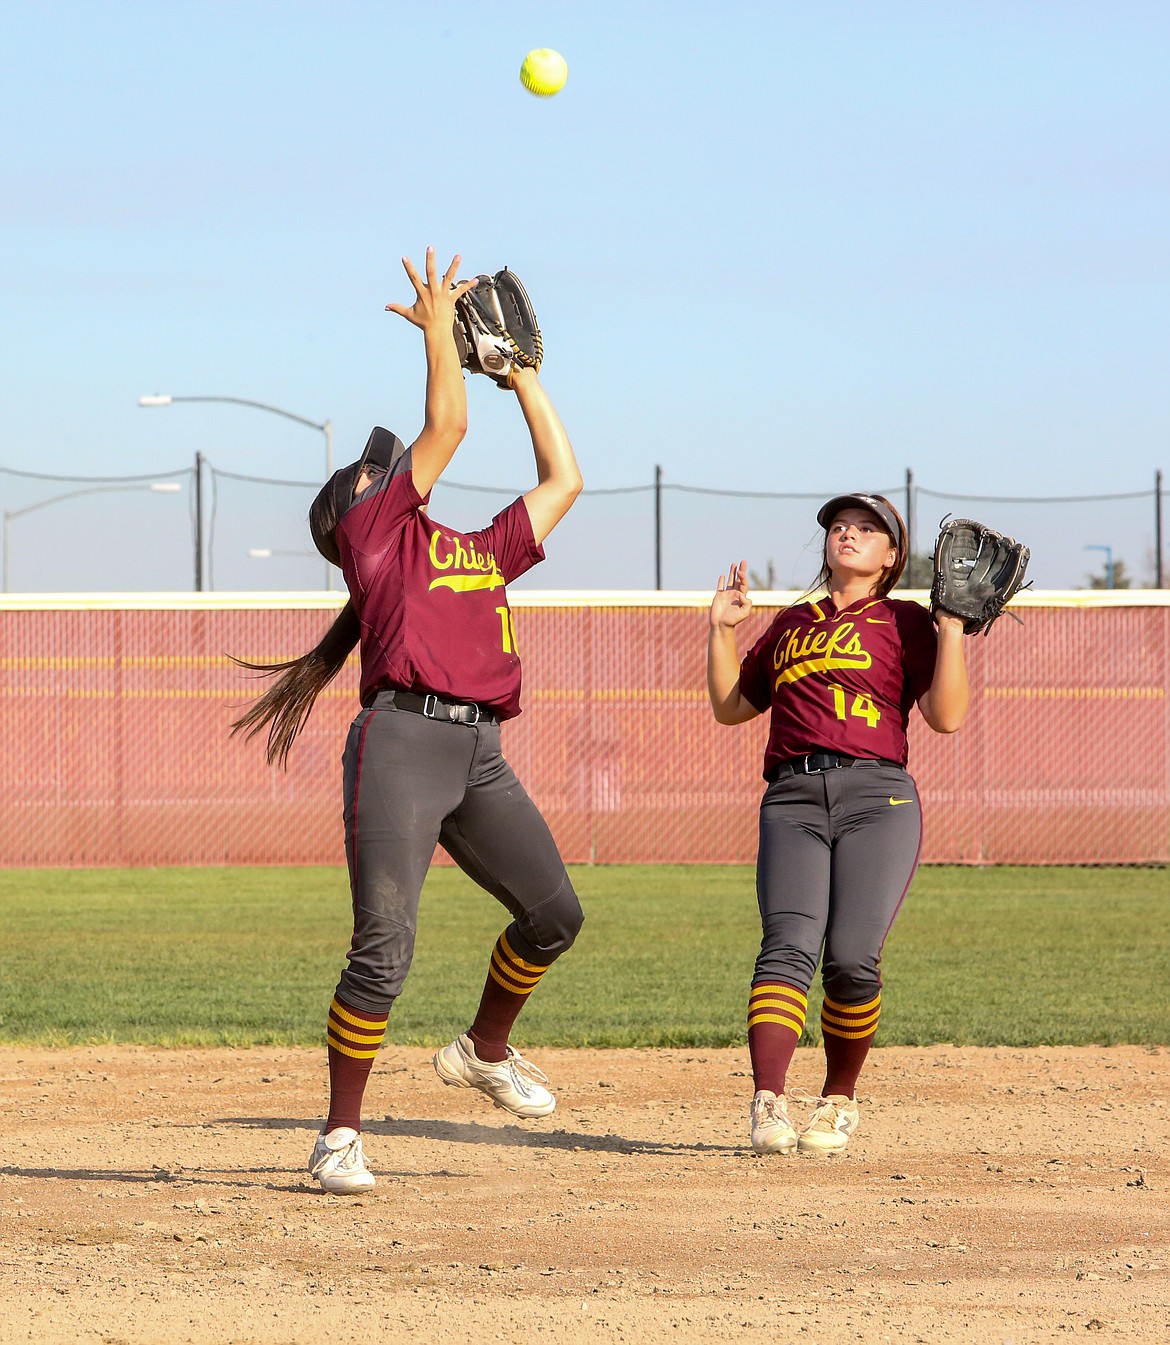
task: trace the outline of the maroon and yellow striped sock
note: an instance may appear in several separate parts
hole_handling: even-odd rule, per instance
[[[839,1095],[853,1098],[857,1080],[875,1036],[881,1009],[881,992],[865,1004],[847,1006],[839,1004],[825,996],[821,1013],[821,1022],[826,1060],[826,1073],[822,1096]]]
[[[804,992],[780,982],[765,982],[752,985],[748,1008],[748,1041],[755,1091],[767,1090],[779,1095],[784,1092],[787,1072],[804,1025],[807,1012],[807,997]]]
[[[330,1107],[325,1127],[326,1133],[340,1126],[347,1126],[359,1132],[362,1100],[370,1071],[387,1029],[388,1014],[376,1015],[348,1006],[335,995],[329,1009],[327,1025],[328,1060],[330,1084]]]
[[[479,1059],[485,1062],[501,1062],[507,1058],[508,1037],[516,1019],[527,998],[551,964],[538,965],[521,958],[512,949],[504,930],[494,947],[482,996],[474,1021],[468,1033]]]

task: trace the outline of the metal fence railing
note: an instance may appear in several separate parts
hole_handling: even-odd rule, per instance
[[[909,523],[912,559],[905,587],[920,581],[941,518],[946,514],[975,517],[1028,543],[1033,552],[1029,575],[1039,589],[1166,586],[1162,472],[1155,472],[1152,487],[1108,493],[1033,497],[978,497],[919,484],[910,470],[901,482],[828,482],[823,492],[737,491],[674,483],[658,469],[652,483],[613,489],[587,489],[554,534],[546,561],[520,582],[520,588],[708,590],[732,560],[747,559],[761,586],[802,589],[819,570],[822,533],[815,523],[816,506],[842,489],[873,488],[893,499]],[[224,470],[199,453],[191,467],[140,477],[67,477],[0,467],[4,528],[4,592],[306,590],[340,585],[310,544],[305,519],[320,482],[272,479]],[[432,514],[462,531],[482,526],[527,487],[469,485],[444,478],[433,489]],[[160,499],[155,492],[177,487],[183,498]]]
[[[357,707],[354,663],[324,694],[285,772],[266,766],[260,744],[228,739],[227,726],[256,688],[227,655],[269,660],[292,656],[314,644],[342,599],[322,594],[18,598],[0,600],[0,860],[2,866],[341,863],[340,756],[346,727]],[[1015,600],[1024,625],[1002,620],[990,636],[969,642],[974,707],[961,733],[935,736],[914,716],[910,765],[923,793],[926,812],[925,861],[967,863],[1165,863],[1170,861],[1170,592],[1032,593]],[[765,721],[728,729],[713,723],[704,688],[707,593],[515,593],[513,604],[525,669],[524,714],[505,725],[505,750],[547,818],[569,862],[752,862]],[[760,594],[740,648],[761,629],[786,595]]]

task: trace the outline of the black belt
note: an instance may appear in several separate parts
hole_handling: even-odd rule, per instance
[[[798,774],[813,774],[839,768],[885,766],[903,769],[901,763],[882,758],[860,758],[832,752],[820,751],[789,759],[775,764],[765,772],[765,778],[769,783]]]
[[[474,703],[462,703],[450,701],[431,693],[422,694],[395,689],[378,693],[375,702],[384,695],[395,708],[436,720],[467,725],[473,725],[483,722],[498,723],[498,715],[493,709]]]

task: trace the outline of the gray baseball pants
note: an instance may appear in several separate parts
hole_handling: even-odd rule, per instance
[[[881,987],[879,968],[882,948],[917,867],[921,844],[921,807],[914,781],[904,769],[891,765],[865,762],[812,774],[789,775],[769,785],[761,802],[757,889],[763,934],[752,983],[779,981],[807,993],[823,954],[822,978],[825,994],[841,1005],[867,1003]]]
[[[581,908],[548,826],[501,753],[500,723],[486,720],[473,726],[436,720],[393,707],[392,697],[382,693],[352,722],[343,756],[345,838],[354,910],[354,936],[336,992],[343,1002],[370,1014],[385,1014],[400,993],[413,956],[420,892],[438,842],[468,876],[497,899],[513,916],[507,938],[518,957],[546,966],[571,945],[583,921]]]

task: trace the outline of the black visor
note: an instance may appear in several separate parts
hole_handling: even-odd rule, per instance
[[[361,470],[368,465],[387,472],[405,451],[405,446],[397,436],[381,427],[375,427],[372,431],[364,450],[357,464],[357,475],[361,475]]]
[[[817,521],[824,529],[828,529],[837,515],[844,509],[857,508],[865,510],[875,515],[889,534],[900,551],[904,548],[905,542],[902,529],[894,512],[884,501],[875,496],[863,493],[836,496],[821,507],[817,515]]]
[[[381,427],[374,427],[361,456],[357,461],[335,471],[314,500],[309,512],[310,531],[316,548],[331,564],[340,565],[340,556],[336,538],[337,524],[352,503],[357,481],[366,467],[384,472],[389,470],[407,449],[397,436]]]

